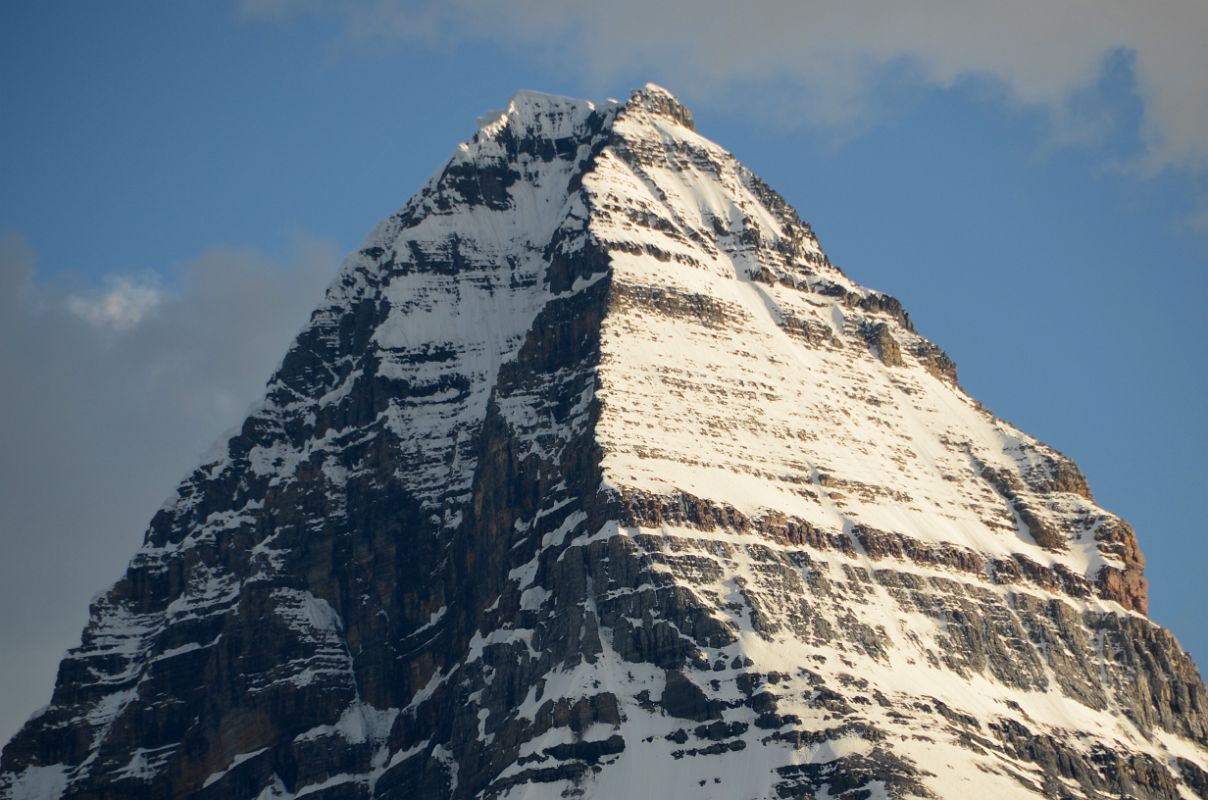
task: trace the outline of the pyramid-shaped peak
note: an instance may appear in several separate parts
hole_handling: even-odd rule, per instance
[[[80,645],[63,659],[53,699],[0,754],[0,800],[68,798],[406,798],[849,797],[917,798],[1190,797],[1208,785],[1208,692],[1174,637],[1147,619],[1143,560],[1129,525],[1097,505],[1073,462],[992,415],[961,390],[949,357],[915,331],[901,304],[840,274],[792,207],[728,152],[691,130],[693,116],[669,91],[650,83],[619,104],[519,91],[353,254],[270,382],[265,397],[223,451],[184,479],[119,583],[96,599]]]
[[[477,118],[479,134],[493,138],[506,128],[516,131],[556,136],[565,135],[584,120],[598,112],[603,113],[620,108],[639,111],[670,119],[691,130],[695,129],[693,114],[675,95],[665,88],[653,83],[648,83],[632,92],[628,101],[622,104],[612,99],[599,103],[584,99],[532,90],[518,90],[509,99],[505,108],[487,112]]]

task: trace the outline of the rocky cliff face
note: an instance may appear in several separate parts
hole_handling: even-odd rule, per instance
[[[153,522],[125,577],[96,601],[81,644],[63,659],[53,699],[3,750],[0,798],[680,798],[1208,797],[1208,698],[1197,670],[1169,633],[1147,620],[1143,561],[1130,526],[1095,504],[1075,464],[989,413],[960,389],[951,360],[917,333],[897,300],[856,285],[831,264],[794,210],[726,152],[693,131],[691,113],[654,86],[607,106],[522,92],[479,129],[422,191],[351,256],[239,433],[188,478]]]

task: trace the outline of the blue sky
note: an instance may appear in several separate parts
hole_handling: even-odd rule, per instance
[[[604,100],[650,80],[665,84],[694,110],[699,130],[731,150],[799,209],[831,257],[854,279],[902,298],[919,329],[955,357],[964,387],[998,414],[1076,458],[1100,503],[1134,523],[1148,558],[1153,618],[1169,626],[1201,664],[1208,663],[1203,496],[1207,487],[1203,307],[1208,281],[1208,55],[1208,12],[1200,2],[1168,2],[1134,15],[1125,3],[970,5],[974,12],[943,13],[929,0],[901,19],[866,4],[755,3],[738,18],[721,2],[614,3],[608,16],[587,2],[497,4],[249,0],[243,3],[9,3],[0,7],[0,359],[9,386],[0,399],[6,445],[0,464],[0,598],[13,613],[0,626],[0,741],[49,696],[55,662],[78,637],[90,597],[117,577],[158,505],[206,447],[240,419],[348,250],[408,197],[485,115],[522,87]]]

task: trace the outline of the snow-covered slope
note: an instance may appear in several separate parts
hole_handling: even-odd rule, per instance
[[[930,545],[953,545],[998,558],[1020,554],[1051,569],[1061,566],[1092,579],[1105,564],[1124,569],[1122,558],[1102,552],[1093,536],[1062,535],[1118,522],[1093,504],[1075,468],[1059,454],[986,413],[934,365],[943,355],[912,331],[895,304],[861,308],[861,301],[878,296],[853,284],[826,263],[816,242],[784,206],[720,148],[665,116],[629,113],[613,128],[618,143],[601,157],[587,184],[599,213],[591,226],[612,254],[613,282],[625,308],[606,322],[601,395],[609,409],[600,430],[606,479],[618,486],[657,493],[684,492],[734,506],[748,515],[777,511],[824,529],[848,532],[852,526],[894,531]],[[997,483],[1018,479],[1015,504],[1029,504],[1050,534],[1031,530]],[[1057,494],[1048,490],[1059,474],[1075,481]],[[1000,482],[981,476],[987,469],[1004,473]]]
[[[897,300],[856,285],[827,260],[807,224],[760,180],[693,129],[691,114],[666,91],[650,85],[620,105],[520,93],[476,133],[411,201],[352,255],[269,385],[265,400],[221,453],[193,473],[154,521],[125,578],[96,601],[82,644],[63,661],[53,701],[3,751],[0,797],[719,797],[1208,797],[1208,702],[1200,676],[1170,634],[1146,619],[1143,562],[1130,526],[1095,503],[1078,469],[1063,456],[990,414],[960,389],[952,362],[916,332]]]

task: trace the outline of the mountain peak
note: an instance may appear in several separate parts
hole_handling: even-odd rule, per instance
[[[1058,452],[993,416],[961,389],[951,359],[915,331],[901,304],[840,274],[793,208],[729,153],[691,129],[691,114],[667,91],[648,84],[622,106],[518,92],[350,257],[266,388],[266,397],[221,451],[184,479],[119,582],[95,600],[81,643],[62,661],[52,702],[21,730],[0,758],[0,799],[86,798],[557,798],[892,798],[1189,797],[1208,786],[1208,697],[1195,667],[1170,634],[1145,617],[1144,563],[1131,526],[1096,504],[1079,469]]]
[[[530,90],[519,90],[512,95],[504,109],[493,111],[478,117],[478,128],[477,137],[494,137],[506,128],[512,128],[518,135],[535,134],[553,138],[558,138],[573,134],[576,124],[597,111],[597,105],[591,101]],[[604,104],[607,108],[615,103]]]
[[[695,128],[694,118],[690,110],[680,102],[678,98],[668,90],[654,83],[646,83],[642,88],[635,90],[631,95],[627,107],[638,108],[651,113],[669,118],[683,125],[691,130]]]

